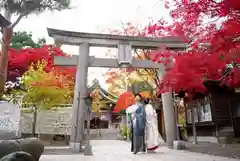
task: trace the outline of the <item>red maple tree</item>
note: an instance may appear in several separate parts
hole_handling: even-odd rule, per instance
[[[240,86],[240,76],[239,74],[240,70],[236,67],[231,69],[227,76],[223,74],[228,64],[236,64],[240,63],[239,55],[240,17],[240,1],[234,0],[225,0],[221,1],[205,0],[194,1],[186,0],[175,0],[170,2],[166,2],[166,7],[175,7],[171,11],[173,19],[173,23],[171,24],[161,21],[152,24],[147,27],[147,33],[155,36],[170,35],[183,37],[190,42],[190,47],[185,51],[176,52],[170,51],[155,51],[156,56],[153,61],[162,62],[164,58],[172,58],[164,60],[174,60],[174,64],[167,72],[163,80],[160,88],[162,92],[168,91],[170,88],[177,92],[183,90],[189,93],[197,92],[206,93],[206,89],[202,83],[207,80],[219,80],[231,88]],[[208,22],[204,22],[205,17],[212,18]],[[168,64],[168,61],[163,63]]]
[[[58,48],[51,45],[46,45],[41,48],[30,48],[18,50],[12,49],[11,48],[9,53],[8,74],[8,80],[13,81],[15,81],[16,77],[21,77],[29,68],[32,64],[38,64],[36,63],[44,59],[47,63],[45,69],[47,72],[54,71],[56,75],[57,74],[62,74],[66,75],[70,78],[73,79],[75,76],[76,68],[64,68],[59,66],[55,66],[54,63],[54,56],[68,56],[62,50]]]
[[[171,68],[168,68],[166,74],[163,79],[160,86],[160,92],[167,92],[170,88],[176,92],[185,91],[190,94],[196,92],[205,93],[207,90],[203,84],[204,81],[209,80],[220,80],[222,84],[224,84],[232,88],[240,86],[240,71],[237,66],[240,62],[239,54],[240,18],[240,1],[236,0],[224,0],[220,1],[206,0],[191,1],[193,0],[171,0],[170,2],[166,1],[166,8],[170,8],[173,21],[174,22],[170,24],[163,19],[156,22],[153,22],[145,28],[139,30],[130,23],[125,26],[124,32],[120,32],[120,34],[157,37],[172,36],[180,37],[190,43],[189,48],[185,51],[171,51],[167,49],[154,51],[150,54],[152,60],[161,63],[163,63],[168,67],[170,62],[172,64]],[[226,76],[225,72],[228,64],[235,65]],[[117,33],[117,30],[112,32]]]

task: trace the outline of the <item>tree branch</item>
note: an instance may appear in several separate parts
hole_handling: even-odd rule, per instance
[[[27,13],[23,13],[25,14],[20,14],[16,21],[12,24],[12,28],[13,28],[20,22],[23,17],[27,15]]]

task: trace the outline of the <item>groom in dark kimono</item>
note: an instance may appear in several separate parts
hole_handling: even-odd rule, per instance
[[[146,118],[146,114],[145,110],[144,105],[142,102],[142,97],[140,94],[136,94],[135,97],[136,103],[133,108],[131,122],[132,141],[131,144],[131,152],[133,152],[133,154],[137,154],[139,152],[144,152],[146,151],[145,144],[145,134]]]

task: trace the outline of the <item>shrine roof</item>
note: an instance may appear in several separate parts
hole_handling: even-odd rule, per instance
[[[88,86],[88,92],[90,93],[97,88],[101,89],[100,90],[100,94],[106,99],[114,103],[116,103],[118,98],[115,96],[111,94],[107,91],[100,86],[102,85],[100,85],[98,80],[96,79],[94,80],[93,80],[92,84]]]

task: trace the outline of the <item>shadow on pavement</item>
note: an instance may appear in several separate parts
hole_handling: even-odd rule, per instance
[[[218,156],[226,157],[231,158],[235,158],[240,159],[240,144],[222,144],[212,143],[208,143],[200,142],[202,143],[195,144],[187,143],[186,146],[186,151],[201,153]]]

